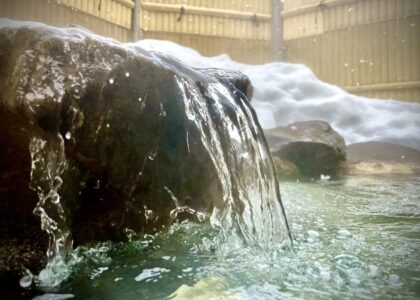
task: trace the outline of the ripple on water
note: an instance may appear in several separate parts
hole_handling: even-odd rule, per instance
[[[146,235],[126,244],[101,243],[91,248],[81,248],[76,251],[72,278],[59,290],[64,294],[72,294],[81,299],[94,295],[117,299],[138,299],[142,298],[161,299],[195,299],[201,295],[206,299],[405,299],[419,298],[418,281],[420,275],[419,260],[420,231],[417,206],[420,199],[412,196],[414,185],[399,179],[366,180],[370,186],[366,188],[362,180],[350,179],[339,184],[293,183],[282,183],[283,198],[292,228],[295,246],[293,251],[285,249],[271,251],[261,248],[238,245],[225,240],[208,223],[196,224],[188,222],[173,225],[169,230],[152,236]],[[375,190],[393,180],[398,180],[398,193],[380,193],[381,201],[376,197]],[[379,223],[372,216],[372,207],[376,207],[375,213],[393,217],[385,223]],[[345,199],[337,195],[351,195]],[[411,213],[403,207],[410,207]],[[401,210],[405,210],[404,215],[400,215]]]

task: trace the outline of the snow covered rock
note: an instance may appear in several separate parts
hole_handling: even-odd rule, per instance
[[[309,121],[305,122],[299,122],[291,124],[285,127],[279,127],[272,129],[265,130],[265,134],[271,151],[273,155],[290,162],[297,166],[301,175],[305,177],[318,178],[322,175],[337,176],[340,166],[340,162],[345,160],[346,152],[344,139],[327,123],[322,121]]]

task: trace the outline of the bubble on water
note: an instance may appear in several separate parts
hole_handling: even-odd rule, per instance
[[[360,284],[360,280],[356,278],[351,278],[349,282],[350,285],[353,286],[359,286]]]
[[[60,300],[71,299],[75,297],[73,294],[58,294],[50,293],[46,293],[42,295],[39,295],[33,298],[33,300]]]
[[[319,239],[320,236],[318,232],[314,230],[308,230],[308,232],[307,233],[310,238],[315,239]]]
[[[343,230],[339,230],[336,235],[335,238],[339,240],[347,240],[352,238],[353,236],[349,231],[342,229]]]
[[[368,276],[371,277],[377,277],[379,274],[379,268],[377,266],[373,265],[369,265],[368,268],[369,268],[368,272]]]
[[[193,269],[190,267],[183,269],[182,270],[183,273],[187,273],[192,272]]]
[[[390,273],[389,278],[390,283],[397,285],[401,284],[400,279],[401,278],[397,275],[395,274],[391,274]]]
[[[141,274],[140,274],[133,279],[138,282],[144,281],[147,282],[151,281],[156,280],[156,277],[161,277],[163,273],[167,273],[171,271],[170,270],[165,268],[154,267],[156,268],[148,269],[144,269]]]

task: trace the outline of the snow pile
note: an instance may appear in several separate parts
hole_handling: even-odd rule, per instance
[[[321,81],[316,78],[312,71],[303,65],[283,63],[273,63],[262,65],[246,65],[232,61],[226,54],[215,57],[204,57],[194,50],[169,41],[147,40],[142,40],[134,44],[147,50],[160,52],[169,54],[194,67],[207,67],[232,69],[241,71],[251,79],[254,87],[254,97],[252,102],[263,128],[269,128],[286,125],[296,121],[323,120],[331,124],[345,139],[347,144],[368,141],[386,141],[413,147],[420,149],[420,104],[414,104],[391,100],[376,100],[352,95],[337,87]]]

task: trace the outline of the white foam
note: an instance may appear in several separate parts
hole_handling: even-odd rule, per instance
[[[251,79],[254,87],[254,97],[252,102],[263,128],[272,128],[278,126],[283,126],[297,121],[322,120],[329,122],[345,139],[347,144],[369,141],[386,141],[413,147],[420,149],[420,104],[408,103],[392,100],[379,100],[356,96],[348,93],[338,87],[321,81],[304,65],[284,63],[273,63],[262,65],[248,65],[235,62],[226,55],[222,55],[214,57],[204,57],[194,50],[169,41],[147,40],[142,40],[134,44],[150,51],[156,51],[169,54],[194,67],[211,67],[232,69],[242,71]]]

